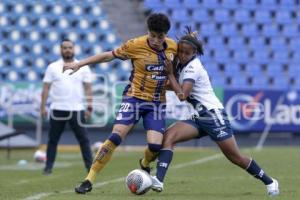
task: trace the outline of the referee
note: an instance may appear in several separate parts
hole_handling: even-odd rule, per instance
[[[92,100],[91,77],[91,72],[88,66],[85,66],[76,73],[72,75],[68,75],[67,73],[63,73],[63,69],[64,63],[77,61],[74,58],[74,43],[68,39],[64,39],[61,43],[60,48],[62,58],[50,64],[46,70],[43,81],[43,88],[41,98],[41,116],[45,118],[47,115],[46,106],[46,102],[49,94],[51,99],[50,112],[50,127],[48,135],[47,154],[47,158],[46,165],[43,172],[44,175],[50,175],[55,161],[57,146],[58,143],[66,124],[68,123],[73,131],[80,145],[82,155],[86,169],[89,171],[92,164],[92,154],[89,141],[86,130],[82,125],[85,124],[85,119],[91,116],[92,108]],[[87,100],[87,106],[85,106],[84,96]]]

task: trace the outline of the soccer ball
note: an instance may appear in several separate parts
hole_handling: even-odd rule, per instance
[[[130,192],[137,195],[141,195],[146,193],[151,188],[152,182],[150,175],[146,172],[140,169],[135,169],[128,174],[126,178],[126,185]]]
[[[33,156],[35,161],[41,163],[47,162],[45,161],[47,160],[46,153],[45,152],[41,150],[37,150],[34,154],[34,156]]]
[[[97,152],[102,145],[103,143],[100,141],[96,142],[92,145],[92,148],[93,152],[97,153]]]

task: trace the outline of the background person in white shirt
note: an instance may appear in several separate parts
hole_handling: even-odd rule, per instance
[[[268,195],[275,196],[279,194],[279,188],[278,181],[268,176],[256,162],[251,158],[242,154],[239,150],[228,118],[223,106],[216,96],[211,85],[208,75],[198,56],[203,54],[203,49],[202,44],[198,39],[196,33],[192,33],[190,28],[187,26],[187,35],[181,37],[178,43],[178,52],[177,50],[178,62],[174,64],[178,70],[178,83],[173,72],[173,66],[171,62],[167,60],[165,62],[165,68],[171,87],[181,101],[185,100],[194,106],[196,114],[191,116],[190,119],[179,121],[169,127],[164,136],[163,147],[159,153],[157,164],[157,169],[156,176],[152,177],[152,189],[158,192],[163,191],[163,183],[168,167],[172,160],[174,147],[177,143],[205,136],[209,136],[219,147],[228,160],[240,167],[256,178],[263,182],[266,186]]]
[[[74,58],[74,43],[68,39],[64,39],[61,43],[61,54],[62,58],[50,64],[46,70],[43,81],[43,88],[41,98],[41,106],[40,110],[42,117],[47,117],[46,103],[49,93],[51,98],[50,113],[50,124],[47,148],[47,158],[46,165],[43,172],[46,175],[51,174],[55,160],[58,143],[66,124],[68,123],[73,131],[80,145],[82,155],[86,169],[89,170],[92,164],[92,154],[89,141],[86,130],[82,125],[85,124],[85,119],[91,116],[92,108],[91,72],[88,66],[82,67],[77,73],[70,75],[67,73],[63,73],[63,69],[64,63],[77,61]]]

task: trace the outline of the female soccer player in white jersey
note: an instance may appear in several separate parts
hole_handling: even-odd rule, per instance
[[[171,86],[181,101],[186,101],[192,104],[197,114],[192,116],[187,120],[177,122],[168,129],[164,137],[163,148],[159,154],[157,164],[157,175],[152,177],[153,181],[152,189],[158,192],[163,191],[163,182],[169,165],[172,159],[174,146],[177,143],[209,135],[212,140],[216,142],[219,147],[228,160],[245,170],[250,174],[261,181],[266,185],[268,195],[274,196],[279,194],[279,188],[278,181],[268,176],[253,159],[241,154],[237,145],[229,120],[222,104],[216,96],[211,85],[207,72],[198,57],[203,54],[203,50],[202,43],[197,39],[197,35],[191,32],[191,29],[187,27],[187,34],[181,38],[178,43],[178,62],[172,64],[170,61],[165,61],[166,72]],[[175,66],[177,73],[178,83],[173,72],[173,64]]]

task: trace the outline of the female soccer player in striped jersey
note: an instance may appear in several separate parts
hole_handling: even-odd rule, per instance
[[[111,135],[107,139],[99,149],[95,157],[89,173],[85,179],[75,190],[78,194],[84,194],[92,190],[92,185],[96,179],[96,175],[106,166],[115,150],[125,138],[128,133],[141,118],[143,118],[143,125],[147,132],[147,139],[148,145],[145,151],[143,159],[140,160],[141,167],[145,170],[150,171],[149,163],[155,159],[162,146],[163,135],[165,131],[165,97],[167,77],[164,71],[164,59],[174,59],[177,49],[177,45],[175,41],[167,37],[166,35],[170,28],[170,21],[166,15],[158,13],[154,13],[147,18],[148,34],[130,40],[125,43],[115,50],[98,54],[87,58],[75,63],[66,63],[64,70],[73,69],[73,73],[80,69],[83,65],[108,62],[116,58],[124,60],[130,59],[132,63],[132,71],[129,79],[129,83],[126,87],[123,93],[123,99],[116,117]]]

